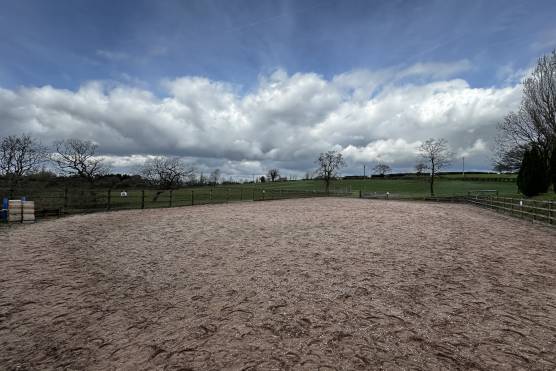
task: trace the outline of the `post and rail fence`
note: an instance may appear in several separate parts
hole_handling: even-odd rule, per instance
[[[512,216],[556,226],[556,201],[547,201],[523,199],[499,196],[495,190],[482,190],[480,194],[472,195],[471,192],[466,195],[414,197],[405,197],[400,194],[385,192],[352,192],[348,189],[342,190],[333,190],[328,193],[322,190],[298,190],[283,188],[225,187],[208,187],[191,189],[187,188],[168,190],[143,189],[127,191],[124,196],[113,190],[83,189],[70,189],[66,187],[57,191],[39,192],[16,195],[17,199],[24,196],[35,201],[35,213],[38,218],[71,214],[113,210],[162,208],[236,202],[257,201],[298,198],[335,196],[336,197],[355,197],[377,199],[421,200],[426,201],[461,203],[466,203],[504,213]],[[7,207],[3,207],[2,213],[7,212]]]
[[[24,195],[16,195],[17,199],[24,196],[35,201],[36,216],[39,218],[51,216],[60,216],[70,214],[115,210],[161,208],[237,202],[258,201],[264,201],[282,199],[332,196],[352,196],[348,191],[332,191],[327,193],[321,190],[299,190],[275,188],[271,189],[239,187],[208,187],[191,189],[185,188],[166,190],[143,189],[139,190],[132,190],[122,193],[113,190],[85,189],[71,189],[67,187],[56,191],[40,192],[29,192]]]
[[[552,225],[556,225],[556,202],[552,201],[534,200],[494,196],[467,196],[466,199],[471,204],[482,207],[505,213],[512,216],[533,221],[543,222]]]
[[[506,197],[500,197],[497,190],[482,190],[480,191],[471,191],[466,195],[411,197],[409,196],[405,197],[400,195],[387,192],[359,192],[359,198],[390,200],[425,201],[441,202],[460,203],[465,203],[486,208],[515,217],[556,226],[556,201],[535,200]],[[479,194],[471,195],[478,192]]]

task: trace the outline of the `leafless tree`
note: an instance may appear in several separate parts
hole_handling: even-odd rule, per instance
[[[8,176],[12,179],[18,178],[39,171],[41,166],[47,159],[47,149],[39,141],[26,134],[19,136],[8,136],[0,139],[0,175]]]
[[[199,176],[198,183],[198,184],[203,185],[207,184],[208,181],[206,176],[205,176],[202,171]]]
[[[209,182],[214,186],[219,183],[221,175],[221,173],[219,169],[215,169],[214,172],[213,170],[209,176]]]
[[[374,174],[379,174],[377,175],[383,176],[386,174],[391,172],[391,167],[388,165],[383,163],[379,163],[372,170]]]
[[[522,145],[518,146],[511,146],[507,147],[501,146],[498,149],[495,154],[494,165],[494,170],[501,172],[514,172],[519,170],[524,154],[528,147],[529,146]]]
[[[152,184],[164,188],[171,189],[176,188],[194,174],[194,168],[187,166],[179,157],[167,157],[159,156],[147,160],[141,168],[140,172],[143,177]]]
[[[280,174],[279,169],[275,168],[271,168],[273,169],[268,170],[267,177],[273,182],[280,178]]]
[[[318,165],[316,172],[319,178],[324,179],[326,192],[328,193],[331,181],[337,176],[339,170],[346,165],[344,160],[342,154],[336,151],[328,151],[320,154],[316,162]]]
[[[434,195],[434,179],[439,170],[451,163],[452,154],[449,149],[446,139],[439,139],[431,138],[422,143],[418,150],[421,156],[426,163],[426,168],[430,169],[430,190],[431,196]]]
[[[96,155],[97,145],[90,141],[73,138],[59,141],[54,143],[55,148],[55,152],[51,157],[52,160],[64,174],[71,175],[76,175],[85,179],[92,183],[97,177],[110,173],[110,167],[106,164],[104,160]]]
[[[311,180],[313,176],[312,172],[308,171],[305,174],[303,179],[306,180]]]
[[[427,165],[426,164],[422,162],[418,162],[415,166],[416,174],[418,175],[422,175],[425,170],[427,169]]]
[[[543,157],[549,163],[551,154],[556,144],[556,50],[551,53],[540,58],[534,71],[523,83],[523,95],[520,107],[516,112],[510,112],[498,126],[500,134],[498,140],[498,155],[494,163],[500,167],[514,168],[517,164],[515,159],[518,154],[523,155],[524,150],[533,145],[540,149]]]

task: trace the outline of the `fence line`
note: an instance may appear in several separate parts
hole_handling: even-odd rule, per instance
[[[453,203],[469,203],[476,206],[487,208],[500,212],[503,212],[512,216],[537,221],[556,226],[556,201],[550,201],[531,200],[487,195],[464,196],[460,195],[446,196],[406,197],[401,197],[397,194],[385,193],[367,193],[359,192],[359,198],[376,199],[411,200],[420,201],[448,202]]]
[[[65,214],[85,213],[109,210],[142,209],[186,206],[247,201],[259,201],[294,198],[337,196],[344,197],[354,197],[353,193],[346,191],[331,191],[327,193],[321,190],[268,189],[245,187],[233,187],[229,188],[221,187],[208,187],[191,189],[186,188],[171,190],[155,190],[145,189],[128,191],[127,197],[121,197],[119,192],[112,190],[78,189],[70,189],[66,188],[56,191],[47,193],[23,194],[27,199],[35,201],[35,208],[37,217],[53,216],[61,216]],[[402,197],[398,194],[385,193],[364,193],[359,191],[359,198],[370,198],[418,200],[444,202],[462,202],[506,213],[513,216],[556,225],[556,202],[502,197],[492,195],[420,197]]]
[[[525,219],[529,219],[536,221],[544,222],[548,224],[556,224],[556,202],[550,201],[528,200],[504,197],[492,196],[477,196],[473,197],[467,197],[468,202],[475,205],[507,213],[510,215],[519,217]]]
[[[119,191],[111,190],[81,189],[70,189],[66,188],[47,193],[32,193],[22,194],[15,198],[26,196],[27,199],[35,201],[36,213],[37,217],[60,216],[67,214],[84,213],[113,210],[161,208],[248,201],[261,201],[294,198],[335,196],[351,196],[351,193],[343,191],[332,191],[328,193],[318,190],[270,189],[234,187],[229,188],[221,187],[205,187],[207,188],[164,190],[149,190],[145,189],[128,191],[126,196],[121,196]]]

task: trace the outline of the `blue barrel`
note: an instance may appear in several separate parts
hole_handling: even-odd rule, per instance
[[[7,222],[8,214],[8,209],[9,199],[7,198],[3,198],[2,205],[2,211],[0,217],[0,219],[6,222]]]

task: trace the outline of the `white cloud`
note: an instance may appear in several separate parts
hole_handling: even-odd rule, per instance
[[[414,159],[418,153],[418,148],[422,142],[418,141],[410,143],[403,139],[399,138],[397,139],[378,140],[370,143],[363,147],[358,147],[351,145],[349,145],[341,151],[346,159],[362,163],[377,162],[383,162],[393,164],[408,158]]]
[[[401,71],[397,74],[398,78],[401,78],[413,76],[428,76],[435,79],[442,79],[454,76],[471,69],[471,63],[467,60],[463,60],[453,63],[417,63]]]
[[[46,142],[61,138],[76,137],[97,141],[104,155],[113,156],[116,166],[127,166],[149,155],[168,154],[194,158],[199,167],[230,167],[229,172],[260,172],[270,165],[301,172],[314,166],[313,161],[319,152],[334,148],[342,151],[352,166],[368,161],[384,160],[396,169],[410,169],[415,161],[415,147],[428,137],[445,137],[454,149],[468,150],[475,154],[476,167],[489,167],[490,163],[488,148],[495,132],[495,125],[508,111],[517,108],[522,88],[517,84],[502,88],[473,88],[463,79],[446,79],[446,77],[469,68],[468,61],[453,64],[420,64],[403,69],[372,71],[359,70],[335,76],[329,80],[312,73],[288,74],[282,70],[260,78],[257,88],[242,95],[239,88],[225,82],[190,76],[162,82],[167,95],[161,98],[145,88],[123,85],[111,86],[98,82],[86,83],[76,91],[57,89],[51,86],[18,88],[14,90],[0,89],[0,135],[27,132],[37,135]],[[417,75],[425,79],[413,80]]]
[[[487,145],[483,139],[479,138],[472,144],[472,145],[466,148],[460,148],[457,153],[456,153],[458,157],[469,157],[479,155],[483,155],[487,153],[488,149]]]
[[[509,85],[514,85],[521,82],[525,80],[525,78],[531,75],[534,70],[533,66],[526,68],[514,68],[514,66],[510,64],[499,67],[496,73],[497,79]]]

